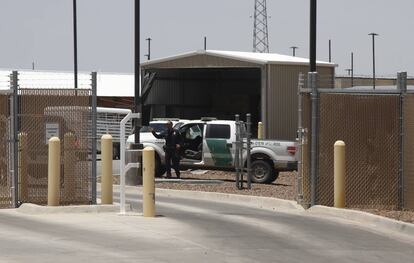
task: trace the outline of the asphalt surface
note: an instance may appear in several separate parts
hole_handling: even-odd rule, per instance
[[[414,254],[414,243],[395,234],[385,234],[367,227],[344,221],[334,221],[296,213],[276,212],[210,201],[189,200],[178,198],[168,198],[157,196],[157,218],[144,218],[137,214],[122,216],[111,214],[73,214],[23,215],[15,211],[8,210],[0,211],[0,262],[162,262],[413,262]],[[127,202],[132,204],[134,211],[141,212],[141,196],[130,191],[127,195]]]

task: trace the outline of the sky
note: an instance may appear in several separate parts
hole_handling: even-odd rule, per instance
[[[368,33],[375,32],[379,34],[375,41],[376,49],[376,75],[393,76],[399,71],[408,71],[408,75],[414,75],[414,51],[410,49],[414,44],[414,34],[410,34],[414,26],[414,20],[411,16],[414,10],[414,0],[318,0],[317,60],[328,61],[328,40],[332,39],[332,59],[338,66],[336,73],[342,75],[346,73],[345,69],[350,67],[350,53],[354,52],[354,72],[358,75],[370,75],[372,71],[372,41]],[[152,37],[152,58],[158,58],[195,50],[202,49],[205,35],[208,39],[208,49],[247,51],[252,52],[254,0],[141,0],[141,61],[146,60],[147,46],[146,38]],[[30,69],[34,60],[36,70],[72,71],[73,64],[72,0],[1,0],[0,13],[0,68],[15,69]],[[79,71],[124,72],[128,73],[133,72],[134,45],[133,41],[134,27],[133,0],[77,0],[78,8],[78,51]],[[267,0],[270,52],[291,55],[290,46],[298,46],[297,56],[308,57],[309,45],[309,0]]]

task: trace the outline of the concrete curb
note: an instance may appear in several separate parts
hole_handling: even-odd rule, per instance
[[[369,224],[376,228],[380,228],[389,230],[397,232],[408,235],[414,237],[414,224],[407,223],[373,214],[366,212],[354,210],[344,209],[337,208],[317,205],[310,208],[305,211],[312,215],[321,216],[325,216],[343,219],[360,223],[365,224]]]
[[[62,214],[67,213],[65,214],[72,213],[110,213],[119,212],[120,208],[119,204],[107,205],[87,205],[65,206],[56,206],[58,207],[43,206],[29,203],[25,203],[15,210],[21,213],[26,214]],[[127,205],[127,210],[130,211],[131,207]]]
[[[170,197],[175,198],[191,198],[199,200],[213,201],[220,202],[230,203],[269,210],[284,210],[299,211],[304,211],[304,208],[296,203],[295,201],[286,200],[274,198],[243,195],[199,191],[179,190],[156,188],[156,196]],[[130,186],[126,186],[127,192],[133,191],[137,191],[142,194],[142,187]],[[119,186],[114,186],[115,189],[119,190]]]

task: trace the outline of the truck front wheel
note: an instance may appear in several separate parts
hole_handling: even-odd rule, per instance
[[[267,184],[268,183],[272,183],[277,178],[277,174],[269,162],[268,162],[264,160],[254,160],[251,165],[252,173],[252,181],[255,183],[263,183]]]

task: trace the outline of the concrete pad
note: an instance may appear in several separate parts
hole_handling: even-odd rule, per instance
[[[211,192],[194,191],[184,190],[176,190],[168,189],[156,188],[156,195],[170,197],[202,200],[220,202],[229,203],[263,209],[270,210],[289,210],[297,212],[305,211],[303,210],[305,209],[294,201],[274,198],[231,194]],[[136,187],[126,186],[126,192],[133,192],[142,194],[142,187]],[[120,187],[118,185],[114,185],[114,191],[119,191]]]
[[[356,222],[370,225],[375,228],[376,227],[393,231],[411,236],[414,236],[414,224],[412,224],[369,213],[366,212],[348,209],[343,209],[331,207],[317,205],[310,208],[306,210],[309,214],[313,215],[330,217],[343,219]]]

